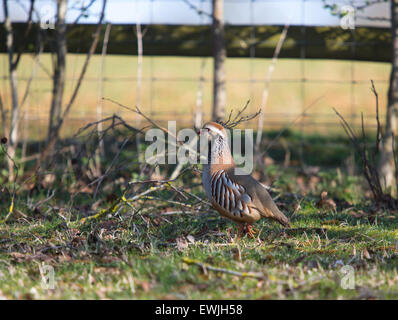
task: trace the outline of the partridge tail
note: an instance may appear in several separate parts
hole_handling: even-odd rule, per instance
[[[272,218],[276,220],[282,225],[286,227],[290,227],[290,223],[288,218],[275,206],[274,205],[272,212]]]
[[[275,219],[284,226],[286,227],[290,227],[290,223],[288,218],[282,213],[279,210],[279,214],[275,216]]]

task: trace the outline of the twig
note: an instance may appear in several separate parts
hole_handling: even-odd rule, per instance
[[[375,201],[379,204],[383,204],[389,207],[395,208],[396,206],[395,200],[390,195],[383,192],[380,181],[378,172],[374,164],[370,163],[367,153],[363,115],[362,118],[362,129],[363,143],[364,145],[362,149],[359,142],[355,134],[350,126],[341,114],[337,110],[333,108],[333,109],[341,121],[343,128],[350,139],[357,152],[361,159],[362,163],[362,167],[363,173],[367,181],[373,195]],[[374,154],[373,157],[374,160]]]
[[[141,27],[141,23],[137,20],[136,25],[137,50],[137,69],[136,96],[136,106],[138,110],[141,106],[141,102],[142,80],[143,58],[143,35]],[[138,133],[136,136],[136,144],[138,157],[140,164],[142,161],[142,157],[140,145],[141,145],[140,135]],[[138,128],[140,127],[141,117],[136,116],[136,127]]]
[[[81,8],[79,8],[81,12],[80,12],[79,16],[77,16],[73,23],[73,24],[77,24],[79,22],[80,18],[84,16],[87,10],[94,4],[96,0],[91,0],[91,1],[87,6],[83,6],[83,3]]]
[[[381,139],[381,126],[379,116],[379,107],[378,94],[375,88],[375,86],[373,80],[371,80],[372,89],[371,87],[371,89],[374,95],[375,95],[376,103],[376,115],[377,127],[376,146],[376,155],[379,151],[379,150]]]
[[[97,129],[98,133],[102,131],[103,128],[102,123],[100,120],[102,118],[103,108],[103,103],[102,99],[103,93],[103,84],[104,70],[105,58],[107,51],[108,44],[112,23],[108,23],[106,27],[104,37],[102,50],[101,55],[101,61],[99,73],[98,84],[97,108],[97,122],[98,120]],[[100,156],[105,154],[103,139],[99,143],[99,147],[96,151],[96,170],[98,175],[102,174],[101,173],[101,165]]]
[[[179,162],[175,169],[174,170],[170,177],[171,180],[174,180],[180,173],[184,165],[182,162]],[[192,142],[188,145],[188,149],[192,149],[195,145],[196,144],[198,139],[197,136],[191,141]]]
[[[212,15],[211,14],[204,11],[191,3],[187,0],[181,0],[188,5],[190,9],[194,10],[198,14],[201,16],[202,15],[206,15],[208,17],[212,18]]]
[[[193,118],[194,126],[195,130],[199,130],[202,124],[203,114],[203,89],[204,75],[204,71],[206,63],[206,59],[202,58],[201,68],[200,71],[199,84],[196,99],[196,109],[194,113],[194,120]]]
[[[392,135],[392,148],[394,161],[395,175],[396,187],[398,191],[398,169],[396,153],[395,142],[395,137],[393,133]]]
[[[260,110],[255,113],[251,115],[245,116],[241,116],[243,113],[247,108],[250,102],[250,100],[248,100],[243,108],[239,111],[238,112],[234,118],[232,119],[233,110],[232,109],[230,113],[227,120],[225,122],[223,121],[219,121],[217,122],[221,124],[226,128],[231,129],[243,122],[249,121],[257,117],[261,112],[261,110]]]
[[[266,154],[268,151],[273,145],[278,138],[287,130],[298,120],[312,107],[324,97],[326,95],[323,95],[317,98],[313,101],[305,108],[303,112],[299,114],[296,118],[280,131],[276,137],[267,145],[267,147],[264,152],[261,153],[261,155]]]
[[[113,159],[111,163],[103,175],[97,179],[96,180],[94,183],[97,181],[98,181],[98,183],[92,199],[95,200],[97,193],[102,182],[108,174],[111,169],[116,161],[118,159],[121,152],[126,144],[129,140],[131,138],[126,138],[123,142],[117,153]]]
[[[13,181],[13,191],[11,197],[11,203],[9,207],[8,212],[5,218],[1,220],[0,219],[0,224],[4,224],[13,213],[14,211],[15,200],[16,192],[16,181],[18,178],[18,174],[19,172],[18,167],[15,162],[14,160],[9,154],[3,144],[1,144],[1,147],[3,151],[6,155],[9,160],[13,163],[13,167],[14,167],[16,171],[16,175],[14,180]]]
[[[177,140],[177,139],[176,135],[171,132],[167,129],[161,126],[147,116],[143,113],[141,111],[137,106],[136,109],[131,108],[116,101],[110,98],[107,98],[103,97],[103,100],[105,100],[113,103],[116,104],[121,107],[133,112],[136,113],[141,116],[154,126],[160,129],[166,133],[170,135]]]
[[[260,116],[258,120],[258,125],[256,141],[255,150],[258,151],[261,143],[264,119],[264,113],[266,105],[268,100],[269,92],[269,86],[271,81],[271,77],[273,72],[282,47],[287,35],[289,24],[286,24],[281,34],[273,55],[273,57],[267,73],[265,87],[262,95],[262,99],[260,107]]]
[[[53,149],[55,145],[58,140],[61,128],[70,110],[74,103],[77,96],[85,75],[89,64],[90,59],[95,52],[99,39],[102,26],[102,22],[104,18],[107,0],[103,0],[103,6],[102,4],[101,14],[98,22],[96,28],[91,45],[80,74],[76,85],[72,93],[72,95],[67,105],[54,129],[54,131],[49,140],[45,148],[42,152],[40,158],[39,158],[33,171],[36,171],[40,166],[42,161],[47,157],[49,152]]]
[[[155,127],[159,128],[161,130],[175,139],[176,143],[175,143],[171,140],[167,140],[168,143],[172,143],[174,145],[180,144],[183,145],[188,150],[193,153],[198,154],[198,152],[192,148],[191,149],[190,145],[186,146],[183,142],[179,141],[178,140],[175,134],[167,129],[161,126],[146,115],[137,107],[134,109],[125,105],[122,104],[110,98],[105,98],[105,97],[102,99],[113,103],[132,112],[136,113],[142,117]],[[166,151],[164,151],[164,153],[153,156],[150,158],[145,161],[149,162],[163,155]]]
[[[0,133],[3,134],[5,136],[7,136],[8,129],[7,128],[7,123],[6,119],[7,117],[6,115],[7,113],[4,107],[2,98],[0,93],[0,113],[2,128],[3,126],[3,131]]]

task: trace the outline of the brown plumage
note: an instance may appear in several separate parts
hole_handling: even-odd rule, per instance
[[[222,215],[238,223],[253,223],[264,217],[273,219],[285,226],[289,226],[289,221],[281,211],[277,207],[269,194],[263,185],[262,185],[250,175],[246,173],[235,165],[229,148],[226,130],[219,123],[211,122],[202,127],[201,134],[206,135],[209,142],[209,147],[208,164],[206,164],[203,173],[203,184],[210,201],[216,210]]]

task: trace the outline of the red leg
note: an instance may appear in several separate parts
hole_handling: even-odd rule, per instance
[[[238,239],[244,236],[245,234],[245,224],[243,223],[239,223],[237,230],[237,237]]]
[[[252,227],[252,225],[248,223],[240,223],[238,229],[238,238],[242,237],[247,234],[250,238],[255,238],[255,234],[258,232]]]
[[[250,238],[255,238],[255,236],[254,236],[257,232],[258,231],[254,229],[251,224],[246,224],[246,231]]]

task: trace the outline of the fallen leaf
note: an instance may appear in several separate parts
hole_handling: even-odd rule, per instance
[[[192,244],[196,243],[195,242],[195,238],[191,235],[188,235],[187,238],[188,241]]]
[[[234,247],[236,248],[232,248],[231,251],[233,254],[233,256],[234,260],[239,261],[241,261],[241,252],[239,248],[240,247]]]
[[[209,285],[210,284],[205,283],[201,283],[196,285],[195,284],[195,288],[200,291],[203,291],[208,289]]]
[[[139,285],[146,293],[150,291],[150,283],[146,281],[141,281],[138,283],[138,287]]]
[[[365,257],[367,259],[371,259],[371,257],[367,249],[365,247],[362,251],[363,257]]]
[[[321,194],[321,200],[318,201],[316,205],[318,206],[316,207],[323,209],[336,211],[337,205],[336,207],[336,203],[331,199],[328,199],[327,196],[327,192],[325,191],[324,190]]]
[[[25,254],[23,254],[19,252],[11,252],[10,254],[12,258],[17,259],[15,260],[20,260],[24,258],[25,258]]]
[[[176,239],[176,245],[178,250],[181,251],[182,251],[188,247],[188,243],[186,239],[184,237],[180,237]]]
[[[354,217],[356,218],[360,218],[366,216],[367,216],[367,212],[366,214],[363,210],[353,211],[355,210],[350,210],[348,213]]]

